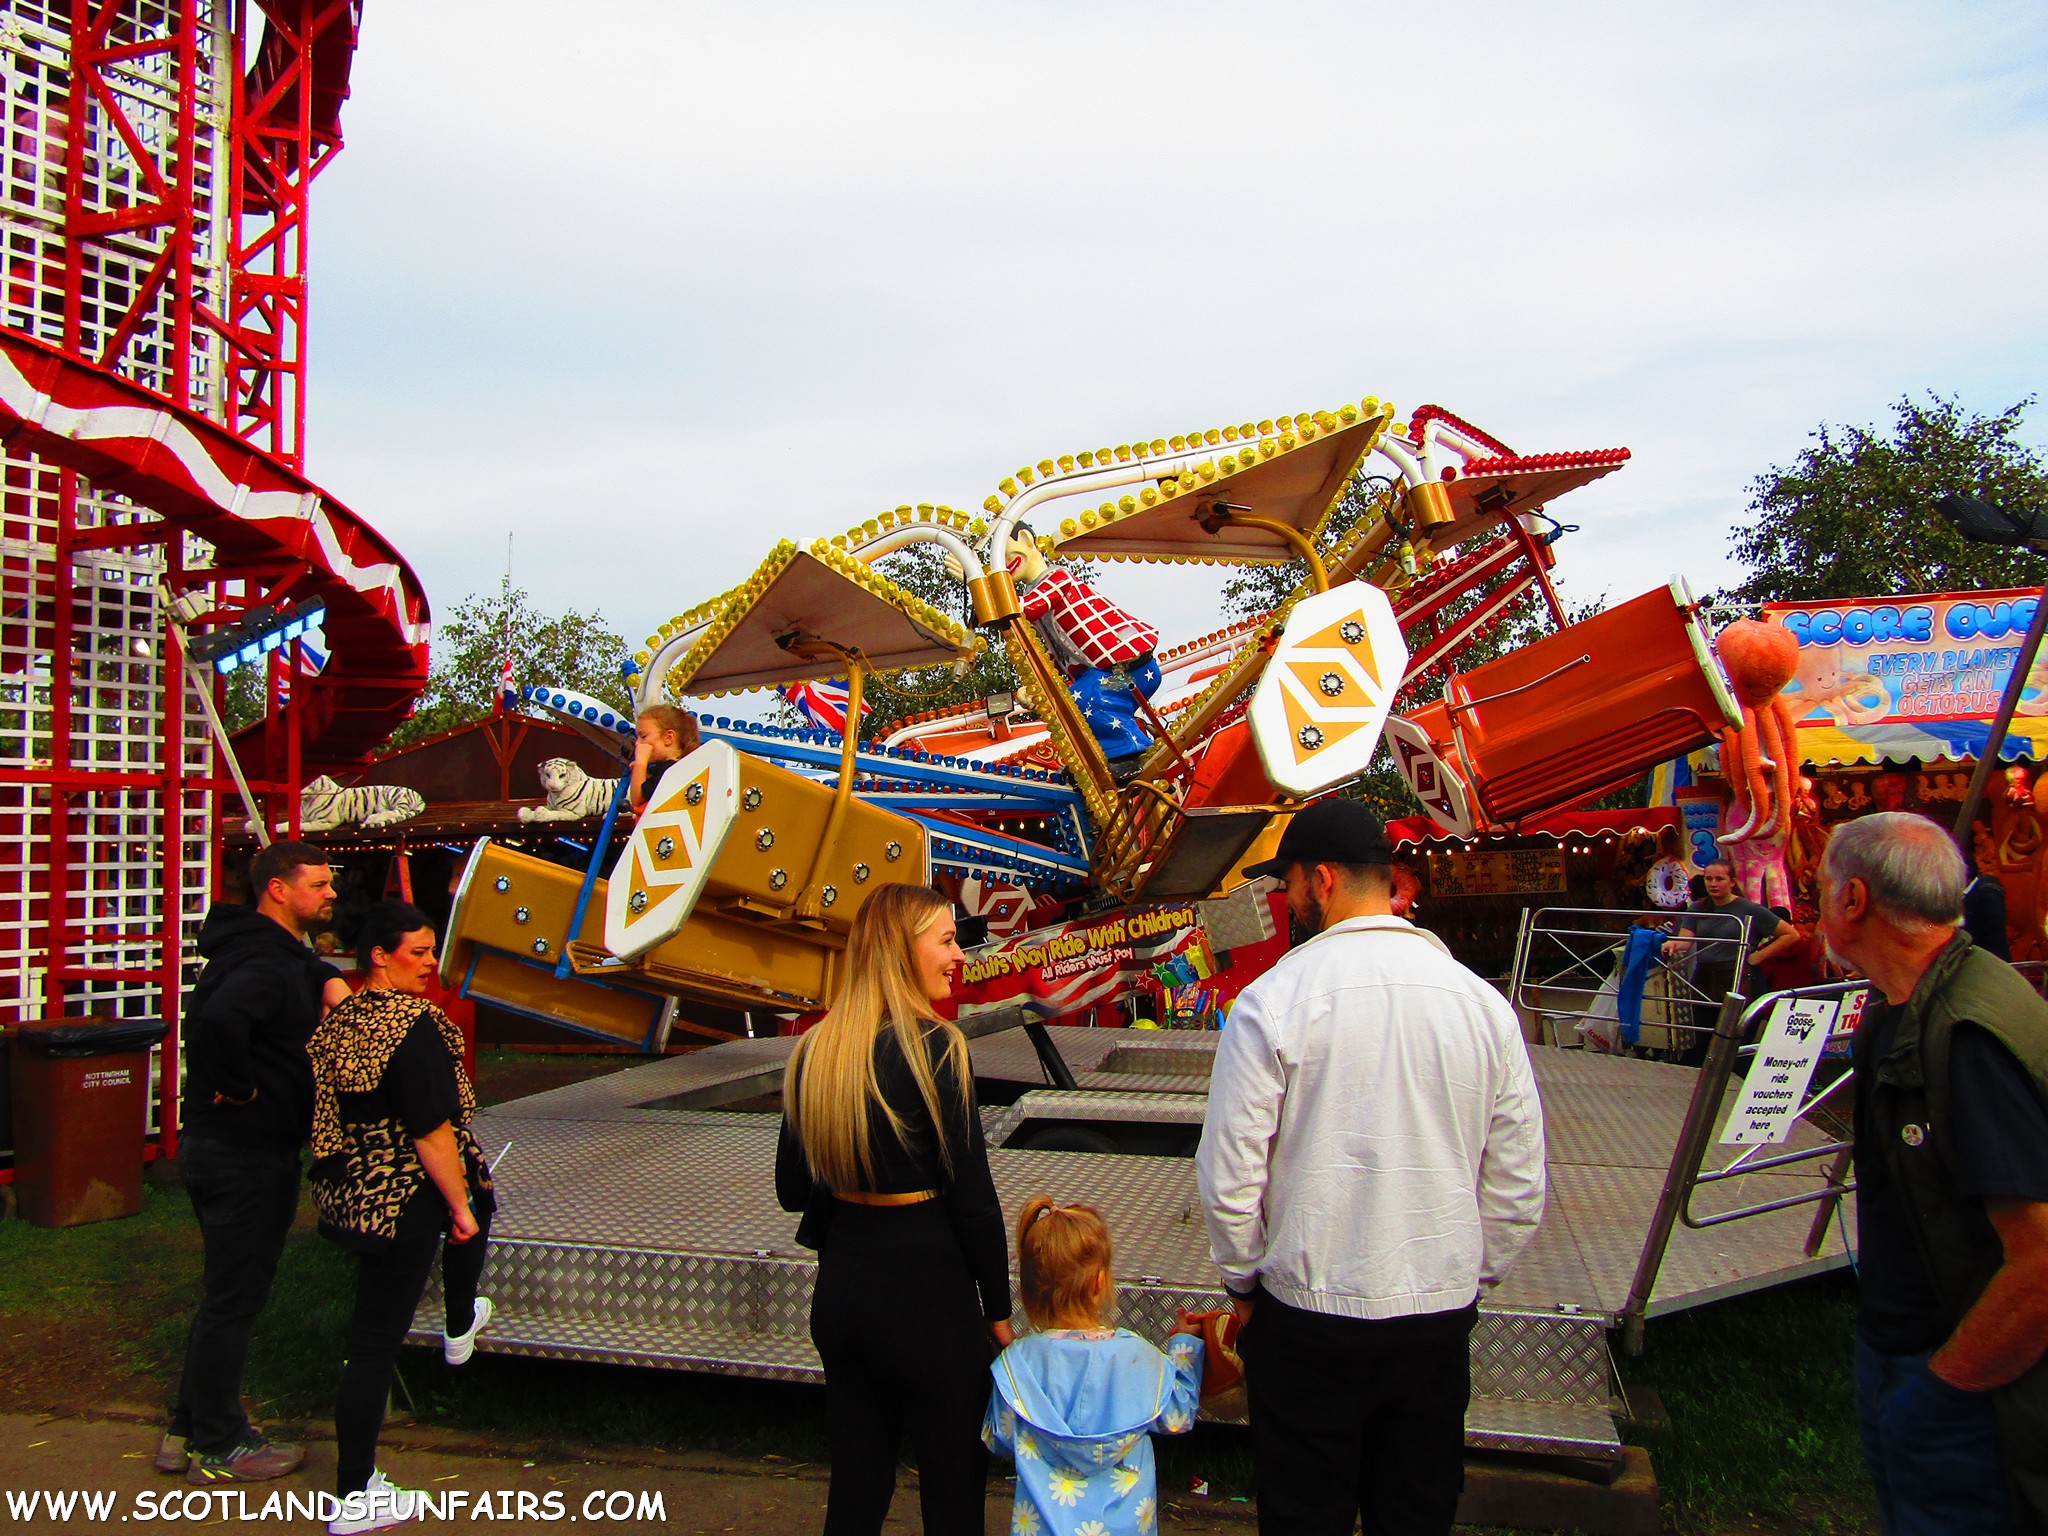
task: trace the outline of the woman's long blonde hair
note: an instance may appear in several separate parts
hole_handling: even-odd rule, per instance
[[[929,1114],[941,1159],[950,1172],[953,1149],[947,1144],[936,1073],[924,1040],[925,1027],[937,1024],[964,1109],[970,1107],[970,1069],[965,1039],[959,1030],[938,1017],[918,978],[914,958],[915,940],[951,910],[947,897],[928,887],[886,883],[877,888],[855,916],[849,932],[843,983],[827,1015],[799,1041],[784,1072],[784,1103],[814,1178],[833,1190],[856,1190],[872,1173],[873,1116],[877,1109],[899,1141],[904,1133],[901,1117],[880,1096],[874,1050],[884,1028],[892,1029]]]

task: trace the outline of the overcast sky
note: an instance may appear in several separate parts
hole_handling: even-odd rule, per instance
[[[348,148],[319,181],[313,202],[310,471],[409,555],[440,614],[497,582],[511,530],[517,579],[546,607],[598,607],[630,639],[744,575],[779,538],[827,535],[903,501],[975,506],[1016,466],[1051,455],[1360,399],[1441,403],[1525,452],[1628,445],[1632,465],[1550,509],[1583,529],[1558,547],[1568,597],[1628,597],[1679,571],[1704,590],[1729,577],[1728,534],[1755,473],[1796,456],[1817,422],[1880,422],[1902,392],[1937,390],[1989,411],[2039,390],[2048,353],[2048,8],[2021,4],[1188,4],[775,4],[371,0],[344,116]],[[1115,565],[1106,582],[1175,640],[1214,625],[1218,572]],[[2048,406],[2027,433],[2048,443]]]

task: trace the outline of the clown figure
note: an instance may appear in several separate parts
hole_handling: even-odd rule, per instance
[[[1138,721],[1140,699],[1149,699],[1160,685],[1161,673],[1154,656],[1158,631],[1114,605],[1066,569],[1049,565],[1029,528],[1021,524],[1012,531],[1005,552],[1008,571],[1018,587],[1023,614],[1033,621],[1051,656],[1066,670],[1075,701],[1119,780],[1134,772],[1153,739]]]

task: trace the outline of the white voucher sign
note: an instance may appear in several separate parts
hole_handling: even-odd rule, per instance
[[[1838,998],[1783,998],[1776,1004],[1760,1039],[1740,1096],[1719,1138],[1723,1145],[1777,1144],[1787,1140],[1841,1004]]]

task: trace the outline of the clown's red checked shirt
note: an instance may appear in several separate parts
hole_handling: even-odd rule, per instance
[[[1089,667],[1108,668],[1133,661],[1155,650],[1159,632],[1099,595],[1094,589],[1063,568],[1052,568],[1019,597],[1024,615],[1034,621],[1048,620],[1058,628]]]

